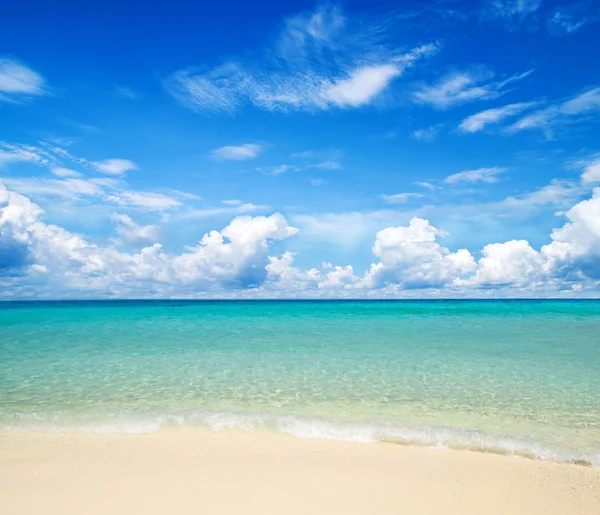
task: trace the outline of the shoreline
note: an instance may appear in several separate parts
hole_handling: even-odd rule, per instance
[[[96,434],[0,433],[0,490],[4,512],[16,515],[28,513],[80,513],[93,514],[158,513],[173,512],[295,514],[437,513],[518,514],[596,514],[600,501],[600,470],[592,467],[454,449],[432,449],[387,443],[367,444],[319,439],[303,439],[267,432],[246,433],[239,431],[212,432],[204,429],[179,428],[142,435]]]

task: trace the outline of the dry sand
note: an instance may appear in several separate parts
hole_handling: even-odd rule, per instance
[[[0,434],[0,513],[9,515],[26,514],[112,514],[292,514],[362,514],[509,514],[513,515],[600,514],[600,469],[463,451],[411,448],[390,444],[361,444],[319,440],[304,440],[269,434],[212,433],[199,430],[171,430],[149,435]]]

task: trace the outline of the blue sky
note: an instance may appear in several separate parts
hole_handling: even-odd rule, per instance
[[[0,295],[7,298],[130,297],[419,297],[598,296],[600,271],[600,71],[595,49],[600,47],[600,10],[597,1],[499,0],[439,2],[220,2],[210,5],[187,2],[17,3],[4,7],[0,46]]]

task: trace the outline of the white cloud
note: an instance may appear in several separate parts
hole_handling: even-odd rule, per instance
[[[36,96],[45,94],[44,81],[43,77],[31,69],[16,61],[5,57],[0,57],[0,101],[13,102],[17,102],[24,98],[31,96]]]
[[[283,164],[271,167],[263,167],[257,168],[257,170],[267,175],[279,175],[289,171],[298,171],[302,168],[294,165]]]
[[[411,199],[423,198],[423,194],[413,193],[400,193],[396,194],[389,195],[383,194],[379,196],[384,202],[391,204],[398,204],[405,203]]]
[[[498,175],[506,171],[506,168],[496,167],[490,168],[483,168],[472,170],[463,171],[449,176],[444,180],[445,183],[450,184],[455,184],[461,182],[466,182],[473,183],[477,182],[492,183],[498,182]]]
[[[181,203],[172,197],[158,193],[139,191],[120,191],[106,197],[107,201],[121,206],[144,209],[155,211],[163,211],[172,209],[181,206]]]
[[[337,170],[342,168],[341,164],[339,162],[331,160],[328,160],[321,162],[314,165],[314,168],[322,169]]]
[[[74,170],[68,168],[60,167],[55,167],[51,169],[52,174],[53,174],[58,177],[64,178],[71,177],[77,178],[78,177],[82,177],[80,173]]]
[[[438,186],[427,181],[418,181],[414,183],[414,184],[422,187],[429,190],[434,190],[439,188]]]
[[[28,162],[43,166],[50,164],[52,157],[34,147],[26,145],[15,145],[4,142],[0,142],[0,168],[9,164],[21,162]]]
[[[305,110],[312,111],[336,108],[355,108],[369,104],[389,86],[392,80],[399,77],[419,60],[435,53],[439,47],[434,44],[424,45],[403,53],[387,44],[385,34],[388,29],[384,23],[367,25],[361,21],[347,18],[338,6],[324,5],[309,13],[302,13],[288,19],[285,23],[276,45],[259,53],[260,59],[240,59],[223,64],[208,71],[181,70],[172,75],[165,83],[167,90],[186,107],[199,112],[232,113],[245,105],[252,105],[258,108],[273,111]]]
[[[557,103],[536,111],[522,118],[512,125],[507,128],[507,132],[515,132],[530,129],[540,129],[544,131],[548,137],[552,137],[552,130],[555,125],[571,122],[575,122],[581,119],[586,115],[593,114],[600,111],[600,86],[589,90],[561,103]]]
[[[22,271],[14,281],[21,281],[23,270],[35,268],[35,273],[44,275],[50,296],[72,291],[78,295],[95,292],[105,295],[132,291],[161,292],[173,286],[198,290],[253,287],[261,284],[267,276],[268,253],[272,241],[285,239],[297,233],[297,229],[290,227],[284,217],[277,213],[267,217],[237,217],[220,232],[212,231],[204,235],[196,246],[188,248],[183,254],[170,255],[158,244],[146,247],[136,254],[124,253],[111,246],[103,246],[90,243],[81,237],[54,225],[49,225],[40,220],[44,212],[24,196],[7,190],[0,184],[0,245],[13,253],[0,261],[1,272]],[[130,219],[120,217],[117,222],[130,228],[136,225]]]
[[[115,93],[120,96],[127,99],[134,100],[138,98],[138,94],[130,88],[121,86],[119,86],[115,88]]]
[[[503,243],[487,244],[482,251],[483,257],[479,260],[476,274],[468,280],[469,283],[484,286],[512,285],[517,286],[526,286],[533,281],[538,280],[542,274],[543,258],[524,240],[514,240]]]
[[[56,197],[73,200],[88,196],[100,197],[103,193],[102,189],[92,181],[73,178],[68,178],[63,180],[55,179],[47,179],[31,177],[21,178],[7,177],[0,180],[5,186],[25,195],[41,197]]]
[[[552,205],[557,206],[563,206],[572,204],[576,199],[580,197],[584,190],[577,184],[571,181],[565,180],[553,179],[550,183],[531,192],[516,196],[510,196],[503,200],[502,204],[507,207],[513,209],[526,209],[538,206]]]
[[[486,100],[496,98],[505,93],[507,85],[525,78],[531,74],[533,70],[514,75],[502,81],[491,81],[495,74],[490,70],[483,68],[454,72],[449,74],[433,85],[421,85],[413,94],[414,101],[419,104],[428,104],[439,109],[446,109],[453,106],[477,100]]]
[[[178,217],[179,220],[187,220],[207,218],[215,216],[230,215],[264,211],[270,209],[270,206],[264,205],[257,205],[250,203],[243,203],[240,201],[221,201],[232,207],[222,208],[190,209],[179,214]],[[240,202],[235,204],[231,202]]]
[[[234,160],[236,161],[253,159],[257,157],[262,150],[262,146],[257,144],[243,144],[238,146],[224,146],[216,149],[211,152],[212,158],[218,160]]]
[[[597,157],[587,164],[581,177],[581,178],[584,183],[595,182],[600,182],[600,157]]]
[[[289,156],[293,159],[305,159],[312,158],[317,156],[316,152],[312,150],[307,150],[309,151],[297,152],[293,153]]]
[[[337,213],[300,214],[291,217],[291,222],[299,227],[304,238],[310,240],[312,245],[318,242],[347,250],[355,250],[370,240],[377,231],[394,224],[410,220],[411,214],[407,214],[394,209],[386,209],[368,212],[362,212],[358,211]]]
[[[119,244],[123,243],[135,246],[142,246],[155,243],[159,239],[160,233],[159,227],[154,225],[140,225],[136,223],[126,214],[113,214],[110,219],[115,222],[116,226],[115,231],[118,237],[115,239],[115,243]]]
[[[515,103],[506,105],[498,108],[488,109],[465,118],[459,125],[459,130],[465,133],[472,133],[480,131],[486,126],[492,124],[496,124],[505,119],[516,115],[525,110],[530,108],[536,104],[535,102],[526,102],[522,103]]]
[[[542,3],[542,0],[484,0],[482,15],[485,18],[497,18],[505,20],[512,23],[522,23],[531,15],[537,12]]]
[[[380,258],[380,262],[372,265],[365,278],[366,283],[372,287],[381,287],[389,283],[399,283],[405,288],[441,287],[458,276],[471,272],[476,268],[475,261],[470,253],[463,249],[453,253],[442,247],[436,241],[436,237],[442,233],[426,220],[415,217],[410,222],[409,226],[390,227],[378,232],[373,249],[373,253]]]
[[[181,254],[170,254],[155,242],[136,253],[122,252],[112,245],[92,244],[83,237],[43,221],[43,211],[27,198],[0,185],[0,270],[5,291],[10,297],[28,286],[34,295],[45,296],[141,296],[195,295],[204,292],[211,295],[238,294],[251,287],[260,296],[385,296],[409,295],[410,290],[420,290],[419,297],[434,289],[444,296],[487,295],[499,291],[522,295],[556,294],[567,289],[573,294],[584,294],[600,286],[600,188],[595,188],[591,197],[576,204],[566,212],[566,223],[551,232],[549,243],[536,250],[525,239],[486,244],[478,261],[466,248],[451,252],[437,241],[446,234],[423,218],[413,217],[407,225],[393,225],[377,232],[372,251],[378,259],[361,278],[350,265],[341,266],[324,263],[320,271],[314,268],[304,271],[293,266],[294,254],[285,251],[280,257],[270,256],[273,242],[287,239],[299,232],[281,215],[236,218],[221,231],[209,231],[195,246],[189,247]],[[158,235],[156,227],[138,225],[126,216],[114,216],[118,227],[115,239],[139,244],[153,241]]]
[[[242,201],[237,199],[233,199],[231,200],[222,200],[221,202],[224,204],[232,206],[238,206],[242,204]]]
[[[578,15],[574,12],[568,12],[562,9],[556,10],[548,20],[547,25],[550,32],[556,35],[569,34],[577,32],[584,26],[596,20],[596,17],[589,17],[582,15]]]
[[[98,171],[105,174],[110,175],[115,175],[117,176],[122,175],[129,171],[138,170],[139,168],[137,164],[129,160],[123,159],[108,159],[101,161],[92,163],[93,167]]]
[[[339,80],[330,87],[323,91],[323,97],[327,100],[338,106],[343,107],[347,106],[354,107],[358,107],[370,103],[381,91],[387,87],[391,80],[399,76],[401,72],[399,68],[393,64],[385,64],[358,68],[352,71],[347,79]]]
[[[443,128],[445,124],[441,123],[440,124],[436,124],[423,129],[415,130],[412,134],[412,138],[418,141],[433,142],[436,138],[439,133]]]

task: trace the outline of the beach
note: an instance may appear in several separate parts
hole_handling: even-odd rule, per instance
[[[7,303],[0,305],[0,514],[12,515],[42,513],[71,514],[190,513],[309,514],[598,514],[600,500],[600,303],[591,301],[429,302],[263,302],[108,301],[104,302]]]
[[[600,504],[600,471],[596,468],[465,451],[418,448],[385,443],[365,444],[315,439],[299,439],[276,434],[232,432],[215,433],[196,429],[164,430],[150,435],[111,435],[8,433],[0,434],[0,513],[14,515],[38,513],[57,514],[205,513],[210,514],[390,514],[407,513],[430,514],[597,515]]]

